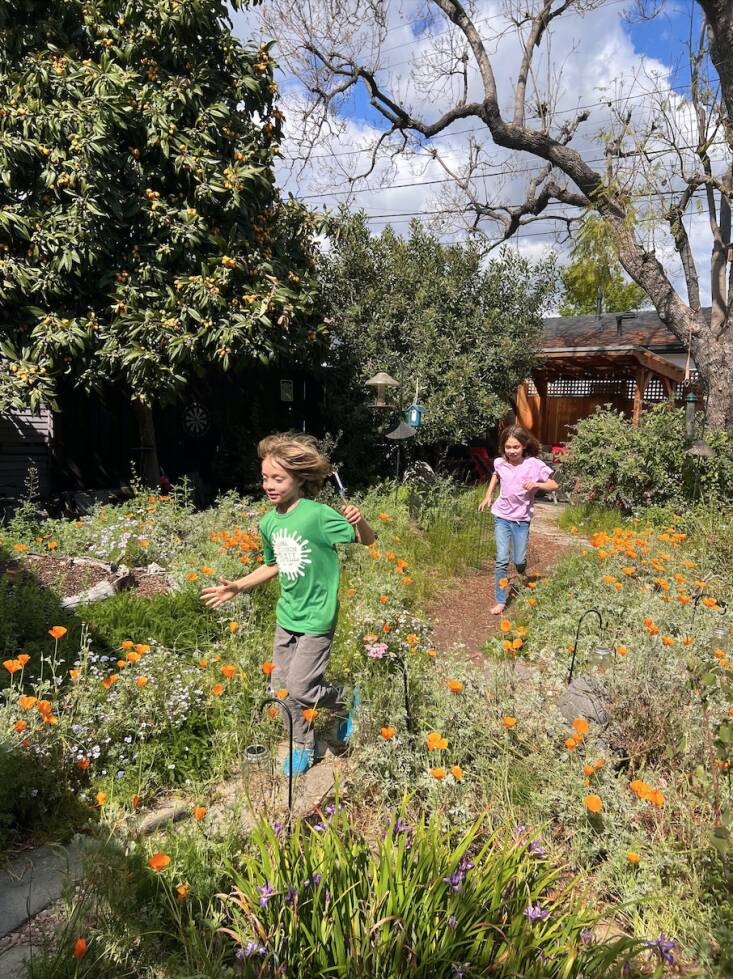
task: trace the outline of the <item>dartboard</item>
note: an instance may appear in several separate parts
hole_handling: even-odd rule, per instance
[[[209,429],[210,425],[210,418],[208,410],[198,402],[193,402],[185,407],[183,414],[183,422],[186,432],[193,437],[201,437],[205,435]]]

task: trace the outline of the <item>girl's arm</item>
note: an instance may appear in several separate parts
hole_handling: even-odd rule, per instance
[[[479,504],[478,510],[482,512],[486,507],[490,506],[493,493],[498,481],[496,474],[495,473],[491,476],[484,499]]]
[[[357,507],[352,504],[348,504],[342,508],[342,513],[351,525],[355,527],[356,534],[358,542],[368,546],[373,544],[376,540],[376,536],[372,528],[363,517]]]
[[[264,564],[254,571],[242,578],[232,581],[220,576],[219,585],[203,589],[201,593],[201,598],[208,607],[214,609],[232,599],[237,595],[270,580],[278,575],[278,565],[268,565]]]
[[[529,491],[536,490],[553,491],[559,489],[559,484],[552,478],[542,481],[528,481],[523,484],[523,488]]]

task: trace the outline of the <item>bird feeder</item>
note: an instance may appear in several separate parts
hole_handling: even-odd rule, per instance
[[[406,414],[407,425],[416,430],[420,429],[422,417],[424,410],[423,406],[413,403],[408,408]]]
[[[376,399],[373,406],[379,408],[388,407],[386,400],[386,391],[387,387],[399,387],[399,382],[384,372],[380,372],[375,375],[365,382],[366,386],[376,387]]]

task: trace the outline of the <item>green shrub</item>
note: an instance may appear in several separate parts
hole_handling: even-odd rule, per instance
[[[607,406],[577,424],[561,469],[563,485],[576,496],[578,502],[618,507],[628,512],[651,505],[674,505],[700,497],[724,500],[733,498],[733,461],[730,437],[723,433],[713,433],[705,436],[716,452],[712,458],[695,458],[686,454],[685,411],[662,404],[647,410],[638,428],[633,428],[629,419]]]

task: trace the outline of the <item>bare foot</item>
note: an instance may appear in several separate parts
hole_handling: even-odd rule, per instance
[[[505,608],[505,604],[498,603],[490,610],[490,614],[495,615],[499,615],[503,612]]]

